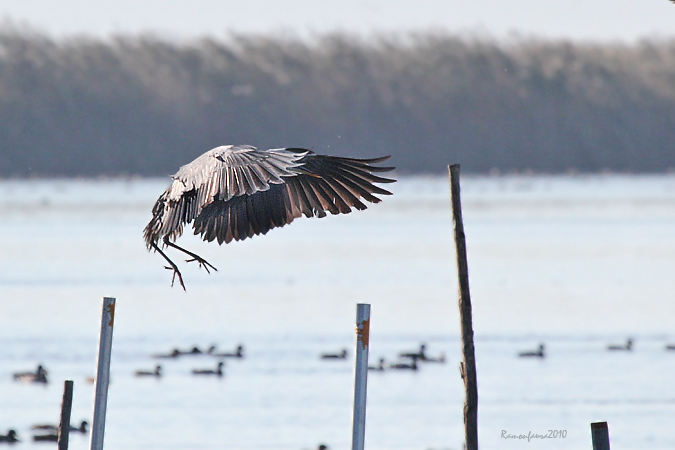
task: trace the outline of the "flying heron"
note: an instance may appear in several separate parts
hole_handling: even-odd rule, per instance
[[[228,243],[267,233],[270,229],[283,226],[302,216],[311,217],[325,217],[326,213],[343,214],[351,212],[351,207],[362,211],[367,207],[360,199],[376,204],[382,200],[372,194],[391,195],[387,190],[377,187],[373,183],[390,183],[396,180],[373,175],[379,172],[388,172],[394,168],[373,165],[386,160],[389,156],[370,159],[362,159],[320,155],[306,149],[296,148],[283,148],[263,150],[247,145],[227,145],[212,149],[180,168],[173,178],[173,182],[159,198],[152,209],[152,218],[143,233],[148,250],[159,252],[169,265],[165,267],[173,272],[171,286],[177,277],[184,290],[185,286],[179,269],[159,246],[160,240],[163,248],[171,247],[191,256],[186,262],[196,262],[207,271],[217,269],[203,258],[175,244],[176,239],[181,236],[185,225],[193,224],[194,233],[209,242],[217,240],[219,244]]]

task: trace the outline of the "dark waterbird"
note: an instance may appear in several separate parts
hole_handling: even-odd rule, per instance
[[[517,355],[520,357],[527,357],[544,358],[545,356],[545,348],[544,344],[540,344],[538,350],[534,351],[530,351],[522,352]]]
[[[0,435],[0,443],[8,443],[12,444],[20,441],[17,434],[15,430],[11,429],[10,429],[6,435]]]
[[[162,369],[161,365],[157,365],[154,371],[149,371],[139,370],[135,372],[135,376],[140,377],[157,377],[157,378],[161,377],[162,373],[161,374]]]
[[[320,356],[321,359],[346,359],[348,353],[346,349],[342,349],[340,353],[335,354],[331,354],[327,353]]]
[[[174,348],[170,353],[166,354],[157,354],[151,355],[155,358],[161,358],[165,359],[170,358],[176,358],[180,356],[193,355],[210,355],[214,354],[216,347],[215,345],[211,345],[206,351],[201,350],[198,346],[194,346],[190,349],[186,351],[179,350],[178,348]]]
[[[238,345],[236,351],[232,353],[228,352],[217,353],[213,353],[213,356],[217,357],[236,358],[243,358],[244,356],[244,349],[242,345]]]
[[[181,355],[209,355],[213,354],[217,346],[213,345],[206,350],[207,351],[202,351],[199,347],[195,346],[191,349],[189,351],[181,352]]]
[[[411,358],[426,359],[426,346],[425,344],[421,344],[419,350],[416,352],[399,353],[399,357]]]
[[[36,442],[58,442],[58,427],[54,425],[33,425],[32,429],[36,430],[40,430],[49,433],[43,434],[33,435],[32,439]],[[70,432],[74,432],[87,433],[88,421],[82,421],[79,427],[75,427],[72,425],[70,425]]]
[[[623,345],[610,345],[606,348],[611,351],[632,351],[633,342],[632,339],[627,339],[626,343]]]
[[[169,265],[165,268],[173,271],[172,286],[177,276],[180,286],[186,289],[181,274],[176,265],[159,246],[175,248],[191,257],[186,262],[196,262],[208,272],[215,267],[200,256],[175,244],[176,239],[182,235],[183,227],[192,223],[194,233],[209,242],[217,240],[219,244],[242,240],[266,233],[271,229],[283,226],[302,216],[311,217],[325,217],[327,212],[344,215],[353,209],[363,210],[367,207],[361,200],[377,204],[381,200],[373,194],[390,195],[390,192],[374,185],[374,183],[390,183],[396,180],[376,176],[372,173],[390,171],[394,168],[373,165],[389,158],[358,159],[319,155],[309,150],[297,148],[285,148],[262,150],[246,145],[227,145],[212,149],[180,168],[173,178],[173,184],[159,197],[152,210],[152,218],[143,233],[148,250],[159,252]]]
[[[384,363],[385,365],[385,360],[384,358],[380,358],[379,360],[379,364],[375,366],[370,366],[369,365],[368,370],[373,371],[383,371],[385,370]]]
[[[25,372],[17,373],[13,374],[14,380],[23,382],[36,383],[48,383],[47,376],[48,372],[42,365],[38,365],[38,366],[35,372]]]
[[[444,353],[441,353],[438,358],[431,357],[426,354],[426,346],[423,342],[417,352],[400,353],[398,357],[405,358],[415,358],[421,361],[428,362],[441,363],[445,363],[445,357]]]
[[[159,358],[163,359],[170,358],[175,358],[180,357],[182,353],[179,349],[175,348],[169,353],[167,354],[155,354],[151,356],[154,358]]]
[[[223,369],[224,364],[223,362],[219,362],[216,370],[208,369],[198,369],[192,370],[192,374],[195,375],[215,375],[220,377],[224,374],[222,369]]]
[[[39,425],[34,425],[30,428],[34,430],[53,431],[58,431],[58,425],[46,424],[37,424]],[[70,431],[73,432],[88,433],[88,422],[84,419],[79,426],[70,425]]]

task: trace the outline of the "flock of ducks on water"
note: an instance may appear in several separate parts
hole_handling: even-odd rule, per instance
[[[244,346],[239,344],[234,352],[216,352],[216,347],[213,345],[204,351],[195,346],[191,350],[183,351],[175,348],[170,352],[166,354],[158,354],[152,355],[153,358],[160,359],[176,359],[185,356],[196,356],[200,355],[211,356],[217,358],[244,358]],[[207,368],[193,369],[191,372],[192,375],[203,376],[213,376],[222,377],[224,374],[224,361],[219,361],[215,369]],[[138,377],[156,377],[158,378],[162,376],[162,365],[157,365],[154,370],[137,370],[134,375]]]
[[[418,371],[419,367],[418,362],[433,363],[446,363],[445,355],[441,354],[437,357],[432,357],[426,354],[426,345],[422,343],[416,352],[401,352],[398,356],[402,360],[386,365],[384,358],[380,358],[377,365],[367,367],[371,371],[400,370]],[[151,355],[157,359],[176,359],[180,357],[202,355],[211,356],[217,358],[244,358],[244,347],[239,344],[234,352],[216,352],[216,347],[212,346],[204,351],[195,346],[188,350],[181,350],[175,347],[170,353]],[[33,383],[48,383],[48,371],[39,364],[35,372],[22,372],[13,374],[14,381]],[[34,425],[31,429],[47,433],[32,436],[34,441],[40,441],[53,442],[57,440],[57,427],[53,425]],[[192,369],[191,374],[197,376],[212,376],[223,377],[224,361],[219,361],[215,369]],[[522,358],[546,358],[545,344],[540,344],[537,350],[520,352],[518,356]],[[162,365],[158,365],[152,370],[138,370],[133,374],[138,377],[162,377]],[[606,346],[608,351],[621,351],[628,352],[633,350],[633,340],[629,338],[624,344],[614,344]],[[325,353],[320,355],[321,360],[346,360],[348,355],[347,349],[343,349],[337,353]],[[5,434],[0,434],[0,443],[15,443],[20,441],[15,430],[11,429]],[[71,432],[87,433],[88,422],[82,421],[79,427],[71,426]],[[675,351],[675,344],[666,344],[665,349],[669,351]],[[319,450],[328,450],[323,444],[319,446]],[[94,381],[90,377],[88,381]]]
[[[369,366],[367,370],[374,371],[397,370],[408,370],[417,371],[419,366],[417,361],[433,363],[445,363],[445,355],[441,354],[437,358],[428,356],[426,353],[426,345],[421,343],[419,350],[415,352],[401,352],[398,357],[403,359],[398,362],[392,363],[387,366],[384,358],[379,358],[379,363],[375,366]],[[322,354],[320,359],[329,360],[341,360],[346,359],[348,353],[346,349],[342,349],[341,353],[331,354]]]
[[[628,352],[633,351],[633,346],[634,342],[632,338],[628,338],[623,344],[613,344],[606,346],[607,351]],[[530,351],[522,352],[518,354],[519,357],[528,358],[545,358],[545,344],[540,344],[538,349],[534,351]],[[665,350],[670,351],[675,351],[675,344],[668,344],[665,346]]]
[[[164,359],[174,359],[185,356],[205,355],[220,358],[244,358],[244,348],[239,344],[234,352],[216,352],[215,345],[203,352],[196,346],[186,351],[174,348],[169,354],[151,355],[155,358]],[[40,364],[34,372],[22,372],[13,374],[13,379],[18,382],[44,384],[48,384],[48,371]],[[56,442],[58,438],[58,430],[56,425],[34,425],[31,429],[39,433],[32,436],[34,442]],[[191,371],[194,376],[210,376],[223,377],[223,373],[224,361],[219,361],[214,369],[198,368]],[[0,434],[0,443],[11,444],[21,442],[15,429],[11,429],[5,434]],[[138,370],[133,374],[138,377],[162,377],[162,365],[157,365],[154,370]],[[85,420],[78,426],[71,425],[70,432],[88,433],[88,424]],[[86,380],[90,382],[95,380],[89,376]]]

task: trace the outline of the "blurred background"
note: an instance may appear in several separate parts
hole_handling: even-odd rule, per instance
[[[233,3],[212,1],[0,2],[0,436],[14,428],[26,449],[52,446],[32,440],[34,424],[57,422],[64,379],[75,380],[73,424],[91,420],[96,352],[102,296],[117,297],[117,305],[105,449],[315,449],[322,443],[332,450],[350,447],[355,304],[372,303],[371,366],[384,357],[384,370],[370,372],[366,446],[371,449],[462,449],[463,386],[457,368],[461,355],[447,164],[460,163],[476,338],[479,397],[479,442],[487,448],[591,448],[589,422],[608,420],[613,447],[673,449],[675,346],[675,236],[675,5],[666,0],[431,1],[345,1],[332,5],[306,1]],[[209,275],[174,256],[183,271],[188,292],[172,287],[161,256],[147,252],[141,237],[153,204],[178,168],[210,148],[227,143],[272,147],[306,147],[320,153],[362,157],[390,154],[398,180],[382,203],[350,215],[298,221],[268,235],[220,247],[186,233],[178,243],[205,257],[220,270]],[[208,354],[156,359],[176,348],[231,353],[242,344],[244,358]],[[546,433],[563,429],[566,436],[529,443],[502,438],[502,434]],[[423,343],[430,359],[415,370],[389,368],[411,361],[399,354],[416,352]],[[47,369],[48,383],[21,383],[13,375],[35,371],[39,363]],[[224,360],[224,377],[193,375],[192,370],[214,370]],[[87,449],[87,434],[71,436],[71,449]],[[347,358],[321,359],[323,353],[338,354],[347,348]],[[162,376],[136,376],[136,371],[153,372],[159,363]]]
[[[0,116],[4,119],[0,137],[0,176],[165,176],[203,151],[222,143],[248,143],[262,148],[295,146],[354,155],[392,154],[401,173],[442,173],[450,155],[469,171],[595,172],[599,171],[650,172],[672,169],[675,59],[673,5],[666,0],[596,0],[591,2],[554,0],[539,5],[529,1],[426,1],[412,6],[404,2],[348,1],[332,6],[297,0],[280,5],[263,1],[240,3],[209,1],[92,2],[71,0],[45,3],[2,1],[0,11],[4,17],[0,33]]]

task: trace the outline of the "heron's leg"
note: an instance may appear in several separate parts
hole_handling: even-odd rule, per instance
[[[200,267],[205,267],[203,268],[210,274],[209,267],[216,271],[218,270],[211,264],[203,258],[198,255],[183,248],[169,241],[168,237],[164,237],[164,244],[179,250],[192,257],[193,258],[185,261],[188,262],[197,261]]]
[[[186,291],[186,289],[180,272],[174,262],[153,242],[151,242],[151,246],[169,263],[171,267],[165,266],[165,268],[169,270],[173,270],[173,275],[171,285],[173,287],[176,276],[178,276],[179,282],[182,288]]]

